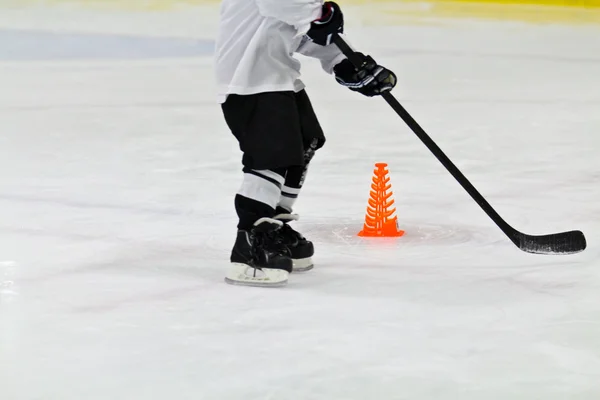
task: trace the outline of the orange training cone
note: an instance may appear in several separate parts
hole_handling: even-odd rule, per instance
[[[371,186],[370,197],[368,204],[363,230],[358,233],[358,236],[367,237],[398,237],[404,235],[404,231],[398,229],[397,218],[395,215],[395,208],[392,208],[394,201],[391,197],[394,193],[390,190],[391,186],[386,163],[376,163],[375,167],[373,179]]]

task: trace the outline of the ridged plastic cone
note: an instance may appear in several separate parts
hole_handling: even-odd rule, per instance
[[[397,216],[395,215],[394,200],[391,198],[393,194],[390,183],[389,172],[386,163],[376,163],[375,167],[364,225],[362,230],[358,234],[358,236],[365,237],[401,237],[405,232],[398,228]]]

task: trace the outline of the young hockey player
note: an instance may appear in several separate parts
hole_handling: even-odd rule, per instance
[[[342,11],[336,3],[319,0],[223,0],[221,7],[221,19],[216,51],[216,72],[220,101],[227,125],[239,142],[243,157],[243,182],[235,198],[235,208],[239,219],[237,236],[230,258],[232,265],[226,279],[228,283],[255,286],[280,286],[286,284],[290,272],[312,269],[313,244],[288,225],[298,219],[292,210],[304,182],[308,166],[314,154],[325,142],[325,137],[300,79],[300,62],[293,57],[297,53],[320,59],[323,69],[328,73],[333,73],[340,84],[368,96],[375,96],[391,90],[397,84],[394,73],[377,64],[371,57],[358,53],[364,62],[357,70],[332,42],[333,35],[342,34],[344,22]]]

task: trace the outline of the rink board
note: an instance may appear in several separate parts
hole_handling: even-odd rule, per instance
[[[420,1],[377,0],[338,0],[342,5],[359,8],[362,21],[365,25],[407,23],[434,17],[509,20],[539,23],[600,24],[600,0],[528,0],[524,1],[510,0],[442,0]],[[19,7],[31,5],[44,6],[55,5],[99,9],[137,11],[156,11],[175,10],[193,6],[213,6],[218,4],[221,0],[9,0],[6,4]]]
[[[434,9],[437,4],[452,4],[463,7],[467,4],[488,4],[516,6],[526,6],[537,5],[558,7],[589,8],[600,8],[600,0],[527,0],[523,1],[513,0],[441,0],[419,1],[379,0],[338,0],[340,4],[357,5],[390,4],[400,5],[420,3],[426,5],[431,5]],[[219,3],[221,0],[15,0],[7,2],[17,5],[24,5],[29,4],[38,5],[61,4],[74,4],[93,7],[111,6],[112,8],[150,10],[166,9],[188,5],[199,5]]]

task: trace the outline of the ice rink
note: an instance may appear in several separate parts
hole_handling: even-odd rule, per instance
[[[315,270],[291,276],[287,288],[271,290],[228,286],[223,281],[236,230],[233,197],[241,182],[240,153],[216,103],[211,59],[217,12],[214,7],[149,13],[62,9],[0,9],[0,399],[5,400],[259,400],[595,400],[600,399],[600,33],[600,25],[550,25],[438,18],[384,24],[360,23],[360,10],[349,10],[347,32],[354,45],[398,73],[400,83],[394,93],[454,162],[511,225],[533,235],[581,228],[588,238],[588,250],[573,256],[540,256],[525,254],[513,246],[404,124],[381,99],[366,99],[337,85],[313,60],[304,60],[304,79],[329,141],[316,156],[296,210],[302,216],[297,228],[316,243]],[[408,232],[403,238],[366,240],[355,236],[362,227],[374,162],[389,163],[400,227]]]

